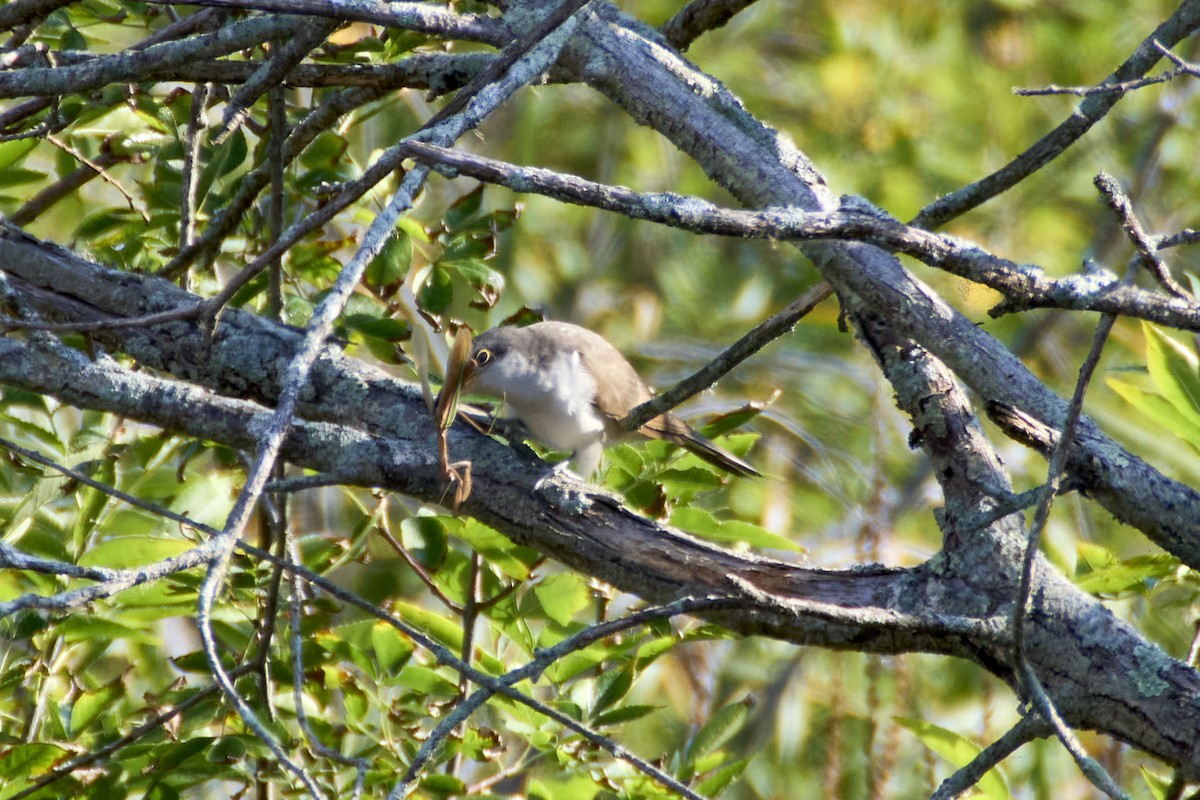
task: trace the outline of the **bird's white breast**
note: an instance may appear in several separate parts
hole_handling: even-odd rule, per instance
[[[539,369],[520,352],[511,351],[491,365],[477,382],[478,389],[502,396],[511,413],[519,418],[537,440],[548,446],[565,451],[578,451],[603,441],[605,425],[593,406],[596,390],[596,381],[583,365],[579,353],[572,350],[557,353]]]

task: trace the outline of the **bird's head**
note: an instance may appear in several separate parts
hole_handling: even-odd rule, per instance
[[[462,367],[462,388],[466,391],[494,392],[498,387],[494,386],[500,374],[505,371],[502,365],[512,357],[520,335],[520,328],[502,327],[486,331],[473,341]]]

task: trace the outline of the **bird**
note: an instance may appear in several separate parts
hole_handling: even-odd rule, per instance
[[[463,391],[501,398],[512,415],[517,417],[536,441],[551,448],[572,453],[572,465],[579,476],[590,477],[598,470],[604,446],[628,435],[619,423],[631,410],[654,396],[626,358],[602,336],[578,325],[557,321],[545,321],[523,326],[506,326],[489,329],[474,339],[461,375]],[[736,475],[762,477],[753,466],[714,444],[673,413],[667,412],[647,421],[637,432],[647,437],[665,440],[681,446],[710,463]]]

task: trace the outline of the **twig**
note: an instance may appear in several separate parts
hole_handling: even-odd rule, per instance
[[[716,29],[724,25],[738,13],[752,5],[756,0],[692,0],[688,4],[661,26],[659,30],[667,41],[680,52],[685,52],[695,40],[705,33]]]
[[[14,225],[24,226],[31,222],[56,203],[99,175],[108,168],[131,158],[114,153],[107,139],[105,144],[97,155],[53,184],[42,189],[32,196],[7,218]]]
[[[214,147],[223,144],[233,132],[237,130],[248,116],[254,103],[274,86],[279,85],[290,71],[327,38],[341,23],[337,20],[300,18],[287,37],[275,41],[270,57],[250,76],[242,83],[226,105],[221,125],[211,134]]]
[[[964,240],[906,225],[879,213],[864,212],[860,205],[846,202],[838,211],[818,213],[792,208],[772,208],[754,211],[719,207],[699,198],[667,193],[639,193],[625,187],[608,185],[545,169],[525,167],[415,141],[399,145],[413,159],[439,167],[449,175],[465,175],[522,192],[533,192],[562,201],[585,205],[697,233],[794,241],[831,239],[860,241],[914,257],[929,265],[999,291],[1009,299],[988,313],[996,317],[1021,309],[1047,307],[1117,313],[1183,329],[1200,331],[1200,306],[1192,300],[1160,295],[1122,284],[1109,272],[1053,278],[1034,266],[1006,260]]]
[[[205,253],[215,253],[220,244],[237,225],[263,188],[270,183],[273,166],[265,162],[240,179],[237,191],[193,245],[183,248],[159,273],[162,277],[175,279]],[[322,102],[291,130],[285,141],[283,159],[289,163],[322,132],[328,129],[339,117],[361,104],[378,98],[383,93],[373,89],[355,88],[339,92]],[[271,241],[275,245],[284,237],[280,234]]]
[[[1023,717],[1001,737],[989,745],[967,764],[960,768],[940,785],[931,797],[931,800],[953,800],[961,796],[975,787],[988,771],[999,764],[1023,745],[1037,738],[1041,738],[1051,733],[1050,726],[1036,714],[1030,714]]]
[[[387,516],[383,509],[386,499],[381,497],[379,507],[374,515],[377,520],[375,528],[384,539],[405,562],[417,577],[433,595],[449,610],[457,614],[462,614],[463,606],[450,598],[438,587],[429,571],[413,557],[391,531],[387,520]]]
[[[1183,75],[1190,75],[1200,78],[1200,68],[1187,62],[1173,53],[1155,40],[1154,44],[1164,56],[1174,63],[1175,68],[1159,75],[1115,83],[1104,83],[1092,86],[1071,86],[1065,87],[1052,84],[1038,89],[1026,88],[1014,89],[1014,94],[1021,96],[1039,96],[1065,94],[1077,96],[1084,96],[1106,92],[1116,92],[1125,93],[1143,88],[1147,86],[1168,82]]]
[[[91,159],[69,143],[52,134],[46,134],[46,140],[93,170],[124,197],[132,210],[136,211],[147,223],[150,219],[150,214],[144,205],[103,167],[101,163]]]
[[[210,84],[202,83],[195,86],[191,94],[189,121],[184,131],[183,142],[184,157],[182,167],[181,183],[183,191],[181,199],[180,247],[185,248],[193,244],[195,237],[196,216],[198,211],[197,196],[200,174],[199,162],[201,147],[201,138],[205,123],[205,115],[211,88]]]
[[[619,619],[611,620],[591,626],[550,648],[542,650],[526,665],[483,683],[480,688],[457,704],[451,713],[440,722],[425,740],[411,762],[405,774],[388,795],[388,800],[398,800],[409,795],[424,769],[440,748],[446,737],[486,701],[499,692],[508,696],[512,685],[525,680],[535,681],[554,662],[591,644],[620,632],[658,620],[696,611],[735,608],[745,602],[739,597],[705,597],[701,598],[686,598],[640,611]],[[615,756],[632,764],[664,786],[691,800],[704,800],[688,787],[629,752],[613,740],[595,733],[571,717],[543,704],[526,703],[529,707],[574,731]]]
[[[591,0],[565,0],[534,27],[509,44],[485,70],[476,76],[457,93],[454,98],[435,113],[423,127],[432,128],[451,116],[465,109],[474,97],[488,85],[494,83],[520,59],[585,6]]]
[[[103,760],[161,727],[174,718],[182,714],[206,700],[218,694],[220,688],[215,683],[196,692],[179,703],[164,711],[115,740],[98,749],[56,765],[44,774],[31,781],[30,785],[12,795],[8,796],[5,800],[21,800],[34,794],[43,787],[52,784],[78,770]],[[236,678],[248,673],[254,666],[250,664],[244,664],[233,669],[230,674]]]
[[[211,672],[244,721],[288,770],[295,774],[314,798],[320,796],[311,776],[289,758],[280,745],[237,692],[221,664],[212,623],[212,613],[223,585],[229,560],[276,463],[304,387],[334,325],[370,261],[375,257],[389,238],[401,213],[410,208],[430,169],[420,165],[406,174],[386,208],[374,219],[356,253],[338,275],[328,292],[315,309],[300,346],[289,362],[273,412],[260,437],[253,466],[221,532],[210,541],[214,551],[198,595],[197,622],[203,648]],[[421,134],[448,144],[472,128],[517,90],[552,64],[576,26],[569,18],[532,46],[514,63],[504,76],[475,94],[461,111],[440,124],[423,128]]]
[[[1159,238],[1155,243],[1158,250],[1185,245],[1200,244],[1200,230],[1190,229],[1181,230],[1174,234],[1166,235]]]
[[[1176,296],[1191,300],[1191,295],[1178,284],[1171,275],[1168,268],[1158,255],[1156,244],[1145,232],[1133,211],[1131,202],[1112,177],[1102,173],[1096,177],[1096,183],[1106,203],[1118,216],[1122,229],[1133,244],[1138,253],[1140,263],[1151,272],[1160,285]]]
[[[791,331],[799,321],[833,293],[828,283],[822,281],[811,288],[781,311],[758,325],[701,368],[669,389],[633,409],[620,423],[625,430],[636,430],[653,418],[677,406],[712,385],[736,366],[776,339]]]
[[[473,701],[484,691],[489,691],[488,696],[499,693],[557,721],[607,750],[616,757],[627,761],[657,781],[661,772],[605,737],[598,737],[577,721],[519,692],[513,685],[527,679],[536,680],[554,661],[589,644],[631,627],[675,615],[705,610],[736,609],[744,606],[748,600],[741,596],[722,596],[682,599],[667,605],[645,610],[628,617],[593,626],[539,653],[538,657],[502,678],[497,678],[475,669],[450,650],[420,630],[293,561],[282,559],[269,552],[243,542],[236,542],[236,548],[259,560],[280,566],[337,599],[354,606],[396,628],[432,654],[438,662],[455,669],[482,688],[461,703],[460,707]],[[0,445],[131,505],[196,529],[216,539],[222,532],[164,508],[123,492],[69,468],[64,467],[37,453],[0,439]],[[664,775],[667,786],[675,780]],[[475,707],[488,698],[480,696]],[[228,677],[241,673],[235,669]]]
[[[1068,118],[999,170],[970,185],[946,195],[922,209],[910,224],[931,230],[1000,194],[1049,163],[1080,139],[1125,96],[1119,93],[1105,92],[1088,95]],[[1109,80],[1118,83],[1138,77],[1154,66],[1161,58],[1160,44],[1172,47],[1195,31],[1200,23],[1197,0],[1184,0],[1169,18],[1140,43],[1131,56],[1110,76]]]
[[[1039,549],[1039,542],[1063,474],[1081,415],[1084,397],[1108,336],[1116,320],[1116,315],[1104,314],[1098,322],[1090,349],[1081,366],[1073,395],[1063,422],[1060,436],[1049,458],[1048,476],[1029,531],[1012,616],[1013,659],[1018,677],[1041,717],[1050,724],[1059,739],[1088,779],[1099,789],[1112,798],[1127,797],[1099,764],[1086,753],[1073,733],[1062,720],[1029,663],[1025,651],[1025,621],[1028,614],[1034,567]],[[1129,206],[1112,177],[1101,173],[1095,180],[1096,186],[1114,211]],[[1128,269],[1123,281],[1129,284],[1137,274],[1137,261]]]
[[[370,763],[364,758],[354,758],[343,755],[340,751],[326,745],[313,731],[304,706],[303,678],[305,673],[303,661],[302,620],[301,598],[303,593],[300,574],[293,572],[291,576],[290,631],[289,645],[291,653],[292,688],[296,715],[307,742],[318,754],[338,762],[355,768],[356,776],[351,796],[355,800],[360,797]],[[299,553],[295,551],[294,543],[289,535],[289,554],[294,563],[298,563]]]
[[[269,102],[270,136],[268,144],[269,149],[266,167],[269,174],[270,193],[268,202],[267,219],[269,241],[276,242],[283,233],[285,196],[285,173],[288,161],[286,146],[287,121],[286,114],[286,99],[282,87],[276,86],[269,91]],[[283,287],[284,280],[281,256],[268,265],[269,284],[266,310],[269,317],[280,321],[284,305]],[[276,475],[276,480],[280,480],[285,476],[281,473]]]
[[[237,21],[209,34],[202,34],[183,40],[156,44],[139,51],[130,51],[89,59],[85,64],[30,68],[0,72],[0,98],[39,96],[56,96],[88,92],[110,84],[124,81],[141,82],[153,79],[164,66],[207,58],[221,57],[287,34],[295,20],[288,16],[260,16]]]
[[[290,15],[333,18],[405,29],[440,37],[485,43],[500,46],[507,40],[505,27],[498,21],[485,15],[455,13],[446,8],[423,3],[395,0],[388,2],[373,0],[302,0],[150,0],[155,4],[199,6],[266,11]]]
[[[5,6],[0,7],[0,30],[9,30],[18,25],[25,24],[33,20],[44,18],[59,8],[69,5],[72,0],[14,0]]]

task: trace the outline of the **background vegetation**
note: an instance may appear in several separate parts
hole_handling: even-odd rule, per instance
[[[195,14],[210,14],[214,26],[287,17],[240,2],[236,11],[106,0],[39,5],[16,0],[1,75],[0,210],[30,233],[132,274],[166,274],[200,297],[213,297],[284,229],[332,201],[332,185],[359,178],[383,151],[424,124],[457,81],[371,88],[326,124],[208,247],[203,237],[271,161],[279,117],[294,127],[343,88],[296,80],[245,98],[239,80],[204,76],[210,62],[133,79],[119,76],[58,93],[37,89],[35,69],[123,51]],[[16,554],[93,569],[136,568],[184,553],[207,537],[10,451],[0,472],[0,797],[290,797],[309,793],[215,686],[195,628],[201,569],[180,570],[86,604],[42,608],[21,598],[62,595],[96,578],[22,565]],[[1099,84],[1175,7],[1166,2],[760,2],[695,41],[686,57],[726,85],[757,118],[790,135],[837,192],[863,196],[899,220],[1003,165],[1070,114],[1078,96],[1014,97],[1012,87]],[[888,655],[804,647],[684,617],[630,629],[571,654],[521,689],[653,762],[706,797],[921,797],[1015,724],[1025,709],[1006,683],[970,661],[914,652]],[[494,186],[434,175],[341,313],[334,333],[349,355],[420,381],[426,329],[440,337],[464,323],[479,331],[528,308],[603,332],[661,389],[673,384],[821,278],[794,249],[779,242],[701,235]],[[832,299],[683,410],[698,423],[710,421],[770,477],[729,481],[655,443],[610,450],[605,481],[636,509],[729,547],[836,570],[863,563],[916,567],[944,547],[933,513],[943,496],[873,356],[842,323]],[[495,676],[591,624],[639,608],[638,599],[561,566],[440,504],[356,486],[328,486],[264,500],[245,538],[287,556],[403,620]],[[298,584],[260,558],[236,555],[211,623],[241,696],[324,796],[385,796],[467,685],[450,665],[362,609]],[[1120,274],[1133,249],[1092,185],[1098,171],[1118,177],[1148,232],[1165,235],[1194,224],[1197,192],[1194,77],[1137,90],[1054,163],[944,229],[1002,257],[1066,277],[1088,260]],[[254,455],[215,436],[181,435],[10,384],[0,393],[0,437],[200,524],[224,528]],[[465,150],[651,192],[672,192],[737,206],[686,154],[589,87],[555,81],[521,90],[459,144]],[[599,746],[516,701],[495,699],[459,727],[419,778],[421,796],[654,797],[672,793]],[[1194,661],[1196,573],[1078,493],[1060,497],[1041,540],[1047,559],[1168,655]],[[1170,478],[1197,486],[1200,419],[1195,341],[1132,319],[1118,319],[1084,409],[1108,433]],[[394,174],[289,249],[280,266],[253,278],[231,304],[303,328],[399,182]],[[904,263],[1066,398],[1090,343],[1097,315],[1052,309],[988,318],[1001,294],[905,257]],[[418,54],[492,52],[487,44],[357,22],[312,33],[308,65],[380,65]],[[1084,796],[1094,789],[1052,737],[1030,742],[976,787],[988,797]],[[1180,796],[1187,777],[1110,737],[1084,733],[1084,745],[1133,797]],[[1019,492],[1046,481],[1045,459],[987,427]],[[259,63],[293,40],[276,30],[221,60]],[[670,21],[680,4],[647,0],[622,9],[654,27]],[[79,332],[60,336],[77,351],[135,361]],[[1175,248],[1168,263],[1185,286],[1199,262],[1194,248]],[[218,143],[224,112],[242,101],[249,116]],[[499,18],[499,9],[460,3],[455,12]],[[298,633],[289,633],[288,607],[304,605]],[[7,288],[8,316],[26,314]],[[1174,50],[1193,57],[1194,36]]]

